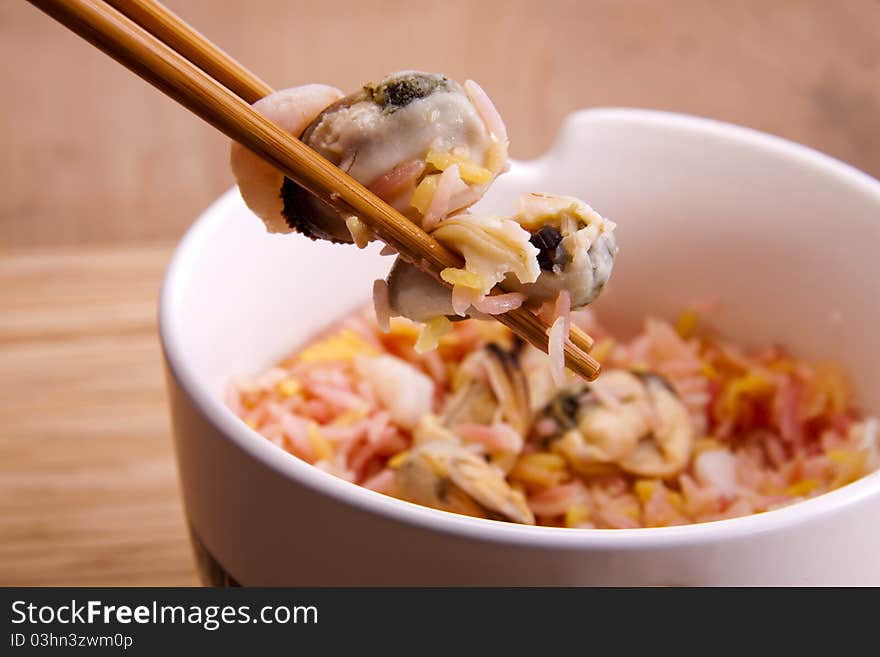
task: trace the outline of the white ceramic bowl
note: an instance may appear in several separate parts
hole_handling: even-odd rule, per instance
[[[298,236],[269,236],[232,189],[207,210],[182,241],[167,272],[159,314],[185,509],[200,553],[234,580],[249,585],[626,585],[880,584],[880,472],[836,491],[790,507],[749,517],[681,527],[625,530],[578,530],[523,526],[453,515],[376,494],[317,470],[261,438],[224,407],[222,389],[231,376],[259,371],[288,353],[329,322],[368,299],[372,279],[384,274],[391,261],[372,252],[314,243]],[[880,414],[880,182],[818,152],[764,134],[703,119],[649,111],[611,109],[582,111],[568,118],[552,151],[535,161],[516,163],[481,204],[481,209],[509,209],[517,192],[538,190],[579,196],[618,223],[621,251],[611,283],[600,302],[602,317],[624,332],[637,329],[646,312],[672,318],[692,299],[714,297],[723,303],[713,323],[731,338],[750,344],[779,340],[809,358],[836,358],[849,370],[864,409]]]

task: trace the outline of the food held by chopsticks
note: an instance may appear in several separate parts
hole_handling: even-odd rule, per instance
[[[550,333],[550,349],[560,381],[564,346],[569,327],[568,312],[593,302],[609,278],[618,249],[614,235],[615,225],[579,199],[537,193],[527,194],[516,200],[516,212],[505,216],[471,213],[469,209],[507,168],[508,137],[503,121],[486,93],[473,80],[460,84],[440,74],[407,71],[394,73],[346,97],[334,87],[314,84],[278,91],[254,103],[254,108],[332,162],[466,261],[463,268],[449,267],[440,272],[442,283],[399,256],[386,280],[374,286],[374,300],[380,324],[387,325],[388,316],[403,316],[426,324],[422,347],[429,349],[456,318],[495,316],[523,306],[547,316],[555,324]],[[364,246],[376,237],[360,218],[319,200],[237,142],[232,144],[231,164],[245,202],[264,221],[269,232],[299,232],[311,238]],[[498,284],[503,293],[489,295]]]
[[[294,216],[303,228],[302,216],[308,216],[313,229],[333,213],[296,213],[292,210],[301,194],[291,184],[295,183],[341,214],[350,238],[362,245],[375,236],[424,273],[459,289],[461,304],[475,293],[464,288],[491,288],[491,284],[468,271],[462,255],[444,245],[417,223],[408,219],[357,180],[296,138],[306,118],[324,110],[292,106],[281,97],[272,98],[282,110],[285,106],[290,114],[273,122],[250,105],[273,95],[270,87],[155,0],[104,3],[99,0],[29,0],[37,6],[268,163],[264,165],[241,163],[242,182],[260,187],[260,181],[277,181],[279,171],[290,208],[280,207],[285,221]],[[600,372],[600,363],[588,353],[594,340],[567,319],[571,295],[561,291],[552,307],[547,303],[538,314],[529,309],[525,295],[494,289],[491,303],[500,314],[489,314],[529,344],[554,355],[555,370],[561,377],[563,363],[583,378],[593,381]],[[382,106],[380,114],[393,114],[410,105],[417,107],[441,88],[454,93],[457,89],[441,76],[405,74],[410,86],[399,87],[396,82],[375,90],[367,99]],[[415,206],[431,227],[446,217],[460,190],[451,184],[469,176],[467,161],[438,160],[426,155],[425,162],[446,174],[433,177],[439,189],[442,178],[448,189],[440,194],[427,183],[428,207]],[[496,156],[483,162],[482,169],[494,170],[489,160],[501,165],[500,148],[507,149],[503,124],[487,97],[471,82],[467,94],[484,124]],[[423,348],[449,328],[449,318],[442,314],[432,320]],[[508,250],[492,248],[489,260],[503,268],[495,275],[500,281],[509,270]],[[250,203],[258,213],[268,216],[276,200],[271,183],[265,190],[270,196]],[[374,285],[379,306],[390,311],[390,296],[386,285]],[[508,223],[489,245],[504,247],[512,226]],[[470,158],[470,153],[439,150],[440,155]],[[439,114],[433,110],[421,120],[436,124]],[[555,317],[552,331],[546,316]],[[388,144],[378,140],[379,152]],[[311,230],[312,237],[318,237],[319,230]],[[265,100],[268,110],[274,102]],[[477,188],[487,182],[475,181]],[[385,181],[395,182],[396,174]],[[364,98],[352,99],[353,105]]]

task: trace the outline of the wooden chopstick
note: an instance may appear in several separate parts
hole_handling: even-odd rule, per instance
[[[173,12],[160,3],[149,0],[104,0],[145,30],[208,74],[221,84],[250,104],[272,93],[273,89],[266,83]]]
[[[174,14],[157,3],[146,0],[113,2],[135,17],[137,24],[101,0],[28,0],[34,5],[115,59],[234,140],[247,147],[310,192],[331,202],[345,212],[358,216],[379,238],[422,269],[439,278],[439,272],[448,267],[462,268],[463,260],[328,161],[255,111],[249,103],[271,91],[270,87],[238,64]],[[527,309],[519,308],[494,317],[528,342],[546,352],[548,325]],[[565,347],[566,366],[588,380],[596,379],[601,365],[588,354],[593,340],[584,332],[573,326]],[[213,71],[217,79],[179,53],[177,47]]]

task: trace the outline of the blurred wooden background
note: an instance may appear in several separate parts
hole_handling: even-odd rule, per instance
[[[562,118],[573,109],[596,106],[639,106],[687,112],[740,123],[806,143],[880,177],[880,3],[876,0],[734,0],[474,1],[448,0],[433,3],[390,0],[327,3],[272,0],[167,0],[172,7],[277,88],[319,80],[349,90],[396,68],[419,68],[477,80],[488,90],[508,123],[515,158],[535,157],[549,145]],[[224,138],[23,1],[0,2],[0,55],[5,63],[0,141],[5,151],[0,168],[4,189],[0,202],[0,244],[24,246],[173,239],[179,236],[197,213],[231,183]]]
[[[177,495],[154,321],[155,296],[171,244],[211,200],[230,185],[226,139],[23,1],[0,2],[0,54],[4,99],[0,107],[0,181],[0,399],[0,584],[185,584],[194,582]],[[395,69],[412,68],[441,71],[459,79],[473,77],[487,89],[507,121],[515,158],[532,158],[549,146],[561,119],[573,109],[597,106],[638,106],[692,113],[747,125],[808,144],[880,177],[880,0],[733,0],[461,1],[426,3],[391,0],[313,3],[272,0],[166,0],[170,6],[278,88],[319,80],[349,90]]]

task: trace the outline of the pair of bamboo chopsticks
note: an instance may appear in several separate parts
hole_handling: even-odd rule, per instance
[[[151,0],[28,0],[34,5],[91,43],[234,140],[247,147],[310,192],[333,203],[344,212],[358,216],[379,238],[417,266],[439,279],[439,272],[448,267],[463,267],[463,260],[335,166],[255,111],[250,104],[272,92],[271,88],[161,4]],[[546,352],[548,325],[524,307],[494,317],[523,339]],[[565,348],[566,366],[589,381],[595,379],[600,369],[599,363],[588,354],[593,344],[590,336],[573,326]]]

